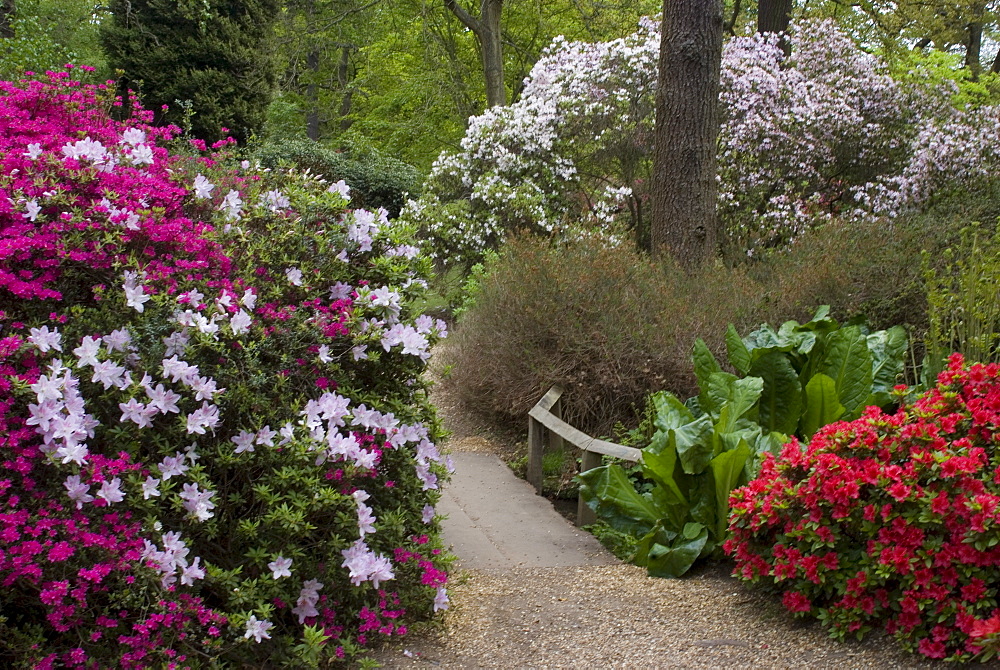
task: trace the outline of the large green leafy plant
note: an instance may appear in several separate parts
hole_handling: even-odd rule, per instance
[[[730,364],[745,376],[727,373],[700,339],[695,345],[693,358],[700,394],[683,402],[666,391],[653,396],[655,434],[642,452],[640,491],[622,467],[613,463],[579,474],[582,495],[597,516],[615,529],[640,538],[632,559],[655,576],[676,577],[684,573],[700,558],[715,554],[727,536],[730,491],[753,477],[764,454],[777,452],[790,434],[810,435],[823,425],[852,415],[857,416],[866,404],[889,406],[894,401],[888,393],[902,369],[906,346],[905,332],[899,327],[870,334],[862,325],[839,326],[823,307],[809,323],[786,322],[776,331],[766,324],[742,340],[731,325],[726,338]]]

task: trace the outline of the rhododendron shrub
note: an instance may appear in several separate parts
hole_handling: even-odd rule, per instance
[[[735,575],[744,580],[773,586],[783,593],[783,604],[797,616],[816,616],[836,637],[861,636],[880,627],[900,640],[905,647],[932,658],[961,660],[994,654],[998,644],[1000,560],[997,531],[1000,526],[1000,451],[995,447],[1000,419],[1000,365],[968,365],[955,353],[933,387],[890,415],[871,407],[856,421],[832,424],[818,431],[807,446],[792,440],[777,458],[767,457],[757,478],[731,495],[730,539],[724,549],[736,559]]]
[[[379,638],[405,634],[408,622],[447,607],[445,563],[434,506],[448,463],[435,444],[441,435],[420,377],[433,342],[446,334],[444,324],[412,311],[429,269],[404,228],[388,220],[384,211],[349,210],[350,188],[299,174],[262,172],[228,158],[224,139],[209,156],[196,140],[194,157],[172,151],[176,129],[153,129],[141,108],[124,124],[108,120],[106,109],[117,102],[101,88],[82,87],[61,73],[42,81],[0,84],[4,197],[0,199],[0,377],[0,628],[0,655],[40,667],[158,667],[207,663],[306,667],[349,656]]]
[[[951,101],[956,88],[935,75],[913,72],[901,81],[893,78],[885,61],[862,50],[831,21],[808,21],[792,26],[787,57],[774,35],[737,37],[726,41],[722,58],[720,98],[721,123],[718,158],[719,210],[734,250],[740,254],[780,247],[808,228],[837,216],[896,215],[924,205],[936,194],[976,179],[995,177],[1000,170],[995,107],[959,111]],[[519,100],[510,106],[493,108],[472,119],[459,151],[443,153],[434,164],[420,199],[410,202],[402,216],[423,226],[437,256],[458,261],[476,257],[515,229],[570,236],[598,232],[616,242],[631,235],[641,245],[648,239],[650,163],[659,32],[656,23],[645,20],[637,33],[605,44],[556,40],[534,66]]]

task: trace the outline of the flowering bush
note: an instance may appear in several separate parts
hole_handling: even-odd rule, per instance
[[[137,108],[125,124],[108,120],[106,108],[117,103],[103,87],[83,87],[61,72],[43,80],[0,84],[2,178],[0,206],[0,565],[1,655],[40,667],[157,667],[214,662],[309,667],[350,655],[379,636],[405,634],[407,621],[447,606],[445,563],[434,506],[447,463],[434,444],[441,436],[420,377],[431,344],[445,333],[444,324],[413,313],[409,303],[420,294],[429,265],[408,242],[408,230],[389,222],[385,212],[347,211],[349,188],[290,173],[260,173],[227,159],[224,139],[210,156],[184,157],[167,149],[178,129],[149,127],[149,113]]]
[[[838,216],[855,217],[873,213],[889,217],[925,204],[936,192],[1000,172],[996,135],[998,111],[992,107],[960,111],[952,103],[955,86],[936,75],[913,73],[901,80],[891,77],[885,61],[862,50],[830,20],[794,24],[786,57],[774,35],[737,37],[725,43],[722,62],[719,155],[719,210],[736,251],[743,253],[781,246],[808,228]],[[554,41],[532,70],[519,101],[472,118],[460,151],[443,153],[433,166],[420,199],[410,202],[402,216],[424,227],[438,256],[455,260],[473,258],[517,229],[577,236],[583,231],[597,231],[616,242],[630,235],[641,244],[648,238],[648,194],[653,134],[653,108],[660,37],[656,23],[646,20],[635,34],[607,43]]]
[[[1000,630],[997,590],[1000,566],[997,531],[1000,520],[1000,455],[995,446],[1000,417],[1000,365],[965,365],[961,355],[955,353],[934,387],[890,416],[873,407],[855,421],[832,424],[818,431],[806,448],[793,439],[777,458],[767,457],[757,478],[731,495],[730,539],[724,547],[736,560],[735,574],[744,580],[772,584],[782,592],[784,605],[798,616],[816,615],[836,638],[883,628],[909,648],[932,658],[960,660],[996,652]]]

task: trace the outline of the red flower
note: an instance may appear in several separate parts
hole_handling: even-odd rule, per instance
[[[787,591],[783,597],[783,604],[790,612],[809,612],[812,608],[811,602],[807,596],[797,591]]]

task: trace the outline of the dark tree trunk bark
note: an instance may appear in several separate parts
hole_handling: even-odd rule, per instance
[[[793,0],[758,0],[757,32],[762,34],[769,33],[787,33],[790,21]],[[780,45],[786,56],[790,53],[790,47],[786,38],[782,37]]]
[[[307,113],[306,115],[307,137],[314,141],[318,141],[320,136],[320,119],[317,81],[320,63],[320,54],[318,48],[314,47],[308,53],[306,59],[306,66],[310,73],[310,81],[306,88]]]
[[[991,72],[996,73],[1000,73],[1000,50],[998,50],[991,67]]]
[[[339,114],[340,120],[339,124],[342,131],[346,131],[351,126],[352,122],[349,117],[352,107],[353,90],[350,86],[350,54],[352,50],[357,48],[350,45],[342,46],[342,52],[340,61],[338,67],[338,84],[343,92]]]
[[[792,0],[759,0],[758,5],[757,32],[761,33],[774,32],[787,32],[789,24],[792,7]]]
[[[486,88],[487,106],[505,105],[507,100],[504,79],[503,57],[501,37],[501,19],[504,0],[481,0],[480,17],[474,17],[454,0],[444,0],[445,6],[467,27],[475,34],[480,44],[482,61]]]
[[[656,111],[651,230],[651,246],[655,254],[670,253],[685,267],[691,268],[716,254],[720,236],[717,212],[716,158],[719,123],[718,105],[723,28],[723,0],[664,0]]]
[[[15,33],[13,25],[16,7],[15,0],[0,0],[0,38],[11,38],[15,37]]]
[[[982,69],[981,60],[981,54],[983,30],[983,24],[980,22],[973,22],[968,25],[968,38],[965,65],[969,70],[973,81],[978,81]]]

